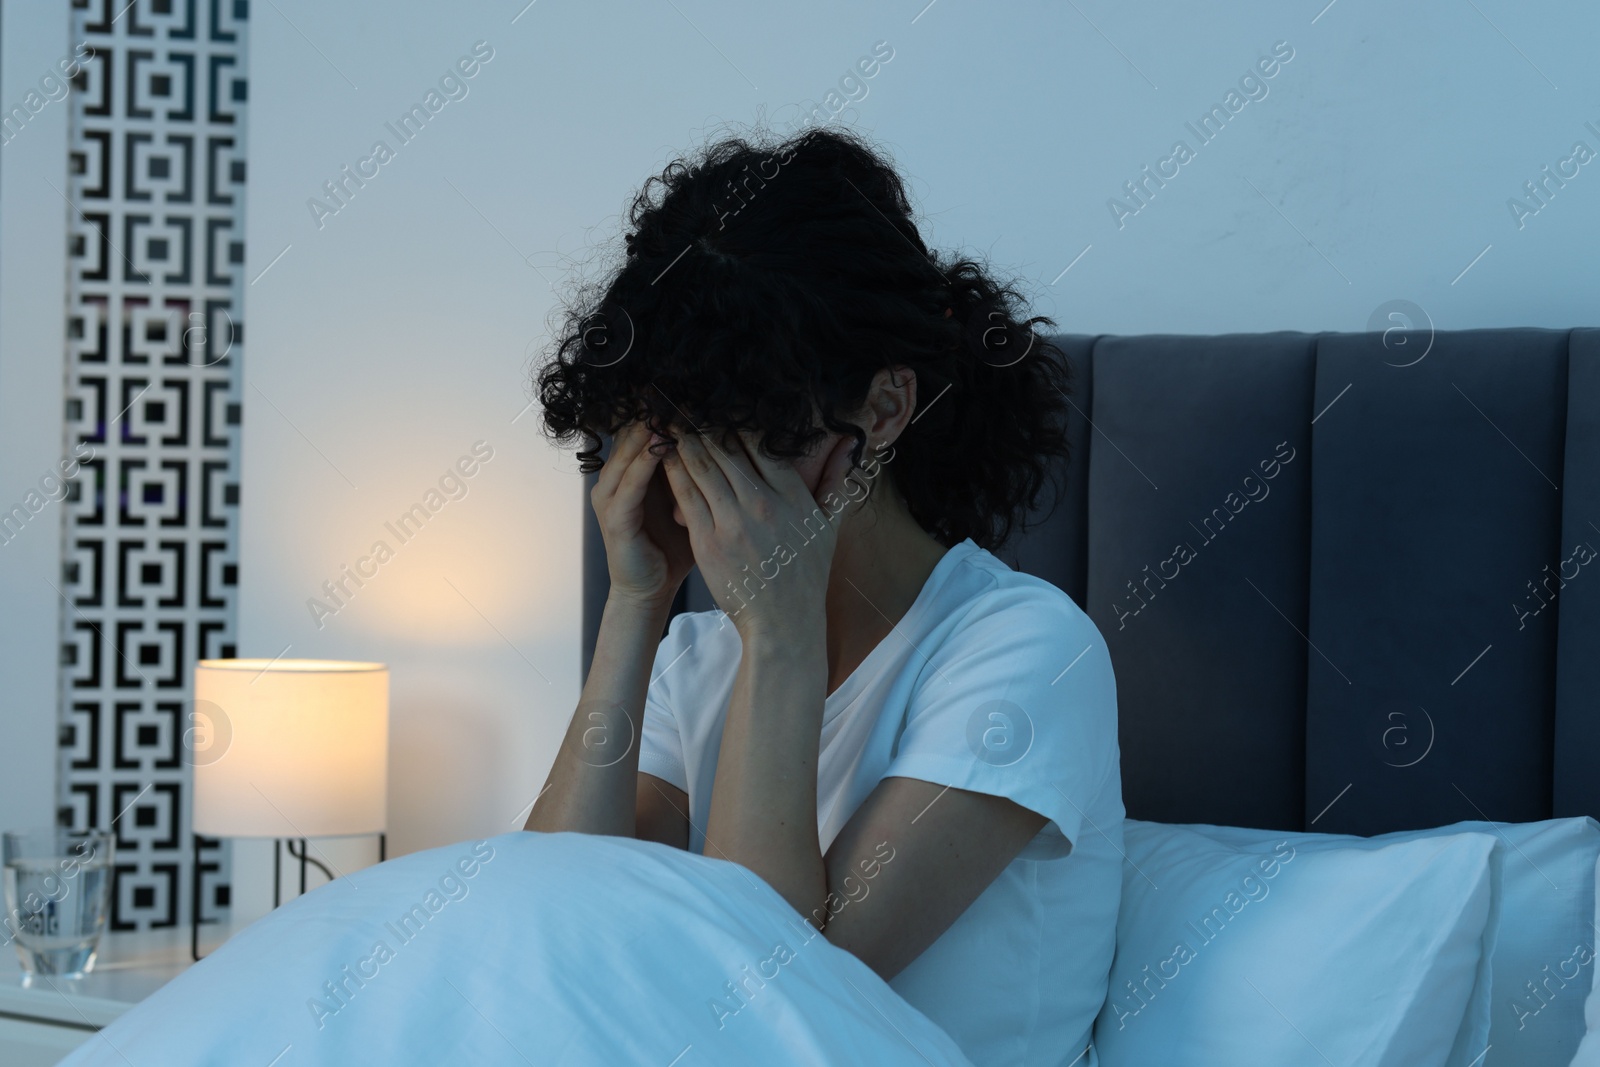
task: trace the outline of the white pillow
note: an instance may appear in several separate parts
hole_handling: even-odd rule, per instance
[[[1569,1067],[1600,1067],[1600,971],[1593,976],[1593,984],[1585,1003],[1584,1016],[1587,1030]],[[1595,871],[1596,906],[1592,924],[1593,931],[1600,934],[1600,859],[1596,860]],[[1592,957],[1594,944],[1591,940],[1590,947]]]
[[[1569,1062],[1585,1032],[1584,998],[1593,985],[1593,949],[1595,941],[1595,865],[1600,853],[1600,822],[1585,816],[1524,823],[1466,821],[1432,829],[1400,832],[1368,838],[1347,835],[1289,834],[1235,827],[1192,825],[1184,827],[1237,847],[1287,839],[1298,848],[1375,847],[1389,842],[1465,832],[1491,833],[1496,837],[1498,876],[1491,963],[1481,995],[1490,1009],[1487,1037],[1480,1034],[1448,1061],[1451,1067],[1548,1067]]]
[[[1446,1067],[1484,1067],[1486,1050],[1490,1045],[1493,980],[1493,959],[1499,933],[1505,847],[1497,836],[1490,859],[1491,881],[1490,907],[1466,1008],[1444,1063]],[[1487,823],[1368,836],[1285,832],[1189,823],[1181,827],[1237,848],[1263,848],[1285,840],[1298,851],[1322,851],[1346,849],[1376,849],[1400,842],[1464,832],[1491,832]]]
[[[1563,1064],[1575,1053],[1584,1033],[1584,1000],[1593,983],[1593,963],[1595,895],[1594,866],[1600,851],[1600,823],[1586,816],[1524,824],[1502,824],[1498,828],[1506,843],[1501,926],[1494,964],[1494,1008],[1489,1039],[1492,1046],[1483,1067],[1544,1067]]]
[[[1264,1067],[1327,1062],[1375,1067],[1443,1067],[1466,1013],[1490,920],[1495,839],[1489,834],[1462,833],[1372,847],[1298,850],[1284,833],[1240,848],[1186,828],[1126,820],[1124,889],[1108,998],[1096,1023],[1095,1044],[1101,1067],[1213,1067]]]

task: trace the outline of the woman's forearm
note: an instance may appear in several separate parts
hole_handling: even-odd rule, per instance
[[[654,659],[670,610],[670,603],[641,602],[612,597],[605,604],[590,672],[545,785],[525,825],[526,830],[547,832],[568,831],[634,837],[640,733],[643,725],[643,707]]]
[[[706,853],[742,864],[757,873],[804,915],[811,915],[826,898],[827,881],[817,828],[817,773],[823,705],[826,694],[827,661],[819,623],[814,640],[746,637],[723,730],[706,829]]]

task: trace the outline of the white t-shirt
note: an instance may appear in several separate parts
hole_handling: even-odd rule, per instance
[[[1096,1067],[1096,1053],[1083,1054],[1105,995],[1114,949],[1122,873],[1123,821],[1114,675],[1106,643],[1094,624],[1069,596],[1041,578],[1018,572],[968,538],[942,556],[907,614],[825,702],[818,769],[818,827],[823,852],[881,779],[896,775],[1009,798],[1051,820],[942,936],[889,983],[897,992],[950,1034],[978,1067]],[[705,611],[676,615],[655,659],[641,734],[640,769],[684,789],[690,802],[691,851],[701,853],[724,720],[742,650],[738,632],[722,611]]]

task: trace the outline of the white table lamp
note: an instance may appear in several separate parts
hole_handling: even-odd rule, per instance
[[[219,659],[198,661],[195,672],[193,711],[185,738],[185,755],[194,765],[192,821],[196,853],[194,915],[196,959],[199,917],[199,837],[249,837],[291,839],[289,854],[303,863],[321,864],[307,856],[305,838],[377,834],[380,839],[380,861],[385,852],[388,743],[388,668],[382,663],[297,659]],[[296,854],[292,841],[300,838],[300,851]]]

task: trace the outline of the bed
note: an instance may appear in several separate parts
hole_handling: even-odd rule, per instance
[[[1067,591],[1106,636],[1117,675],[1127,854],[1117,953],[1092,1050],[1061,1050],[1060,1065],[1319,1063],[1457,1067],[1600,1065],[1600,998],[1594,994],[1595,873],[1600,841],[1600,567],[1588,566],[1600,544],[1600,329],[1055,338],[1077,376],[1075,450],[1063,498],[995,553]],[[69,1059],[68,1064],[335,1063],[968,1063],[959,1048],[850,955],[787,924],[786,904],[740,866],[639,842],[514,834],[408,855],[313,891],[251,927]],[[588,670],[607,578],[597,527],[585,508],[583,667]],[[691,574],[673,612],[711,609],[705,587]],[[531,887],[571,906],[517,914]],[[587,955],[608,967],[540,966]]]

